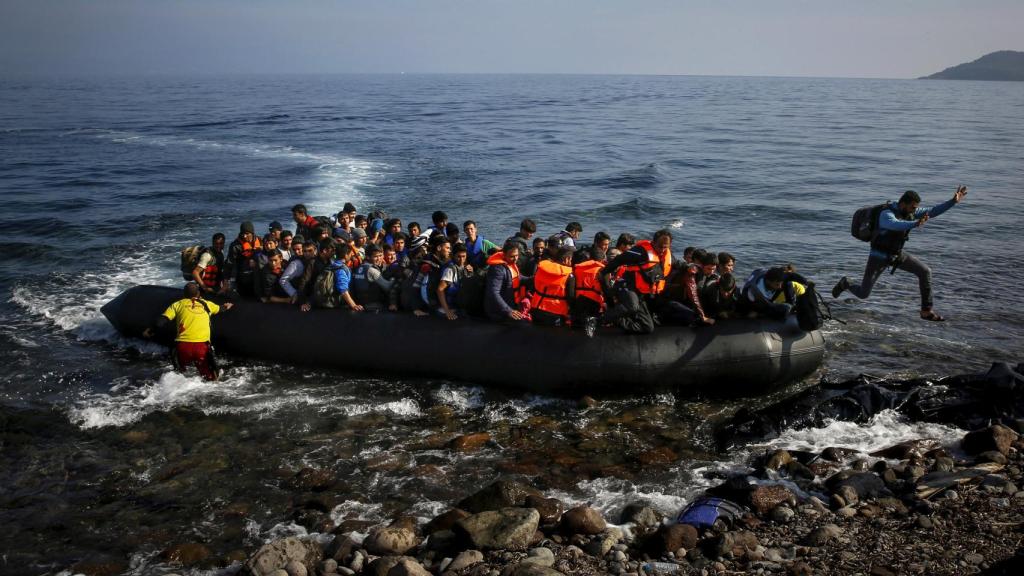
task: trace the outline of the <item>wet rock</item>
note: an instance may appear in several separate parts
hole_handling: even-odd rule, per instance
[[[764,516],[776,507],[783,503],[789,503],[794,506],[796,505],[796,499],[792,492],[784,486],[780,485],[759,485],[750,492],[749,497],[750,504],[759,515]]]
[[[829,542],[839,538],[843,532],[841,528],[833,524],[827,524],[813,530],[804,538],[803,543],[808,546],[817,547],[823,546]]]
[[[331,471],[307,467],[298,472],[287,482],[287,486],[292,489],[302,491],[323,491],[328,489],[335,484],[335,478]]]
[[[896,460],[905,460],[914,457],[921,457],[926,453],[940,447],[940,445],[936,439],[925,439],[909,440],[881,450],[870,453],[871,456]]]
[[[449,447],[453,450],[459,452],[466,452],[478,450],[491,439],[490,435],[485,432],[478,432],[459,436],[451,440]]]
[[[326,547],[324,553],[326,558],[335,560],[339,563],[346,562],[354,550],[358,547],[358,543],[348,535],[337,535]]]
[[[966,434],[961,443],[964,450],[970,454],[980,454],[987,451],[993,450],[997,451],[1003,455],[1007,455],[1011,446],[1018,438],[1018,434],[1011,429],[1000,424],[996,424],[983,429],[973,431]]]
[[[285,566],[285,571],[290,576],[308,576],[308,571],[305,565],[298,560],[292,559]]]
[[[339,567],[337,562],[333,559],[326,559],[320,563],[319,570],[321,575],[327,575],[337,573]]]
[[[617,543],[622,539],[623,535],[621,530],[617,528],[610,528],[605,532],[594,537],[584,548],[587,553],[594,557],[601,558],[608,554]]]
[[[445,568],[446,571],[451,571],[456,572],[480,563],[484,561],[484,557],[483,553],[477,550],[469,550],[462,552],[451,561]]]
[[[604,531],[608,525],[599,512],[585,505],[581,505],[567,511],[562,515],[561,526],[564,533],[569,534],[580,534],[591,535],[598,534]]]
[[[979,462],[989,462],[1004,465],[1008,462],[1007,457],[1001,452],[994,450],[988,450],[977,455],[976,460]]]
[[[399,564],[401,557],[395,556],[385,556],[372,560],[366,567],[366,571],[363,573],[369,576],[388,576],[390,570]]]
[[[241,572],[242,576],[268,576],[276,570],[284,568],[290,560],[295,560],[307,566],[316,565],[322,558],[322,553],[319,545],[315,542],[302,540],[296,537],[291,537],[274,541],[264,545],[248,560],[243,565]]]
[[[664,518],[662,514],[653,508],[643,503],[633,503],[626,506],[621,513],[619,521],[620,524],[633,523],[643,531],[649,531],[655,529],[662,524]]]
[[[812,480],[816,477],[817,473],[813,470],[799,461],[798,460],[794,460],[785,465],[784,469],[789,476],[793,478],[801,478],[809,480]]]
[[[491,484],[459,502],[456,507],[473,514],[481,512],[511,507],[522,507],[525,503],[527,496],[531,495],[542,496],[540,492],[528,485],[516,481],[500,480]]]
[[[553,551],[545,547],[532,548],[528,553],[528,557],[520,563],[527,563],[545,567],[551,567],[555,562],[555,557]]]
[[[173,546],[164,550],[161,554],[161,556],[165,562],[181,564],[183,566],[192,566],[201,562],[210,557],[211,553],[207,547],[198,543],[186,543]]]
[[[794,518],[795,512],[787,506],[778,506],[771,511],[771,520],[780,524],[787,524]]]
[[[682,524],[674,524],[662,526],[644,542],[645,551],[652,557],[659,557],[669,552],[674,552],[680,548],[688,550],[695,548],[699,537],[698,531],[693,526]]]
[[[985,561],[984,557],[980,554],[976,553],[969,553],[964,556],[964,560],[969,564],[974,565],[978,565]]]
[[[893,496],[880,477],[870,472],[860,472],[845,470],[834,475],[826,480],[826,485],[833,493],[838,494],[844,498],[847,504],[883,496]],[[851,502],[850,494],[857,495]]]
[[[741,559],[750,551],[756,550],[759,546],[758,540],[754,533],[746,530],[735,530],[720,535],[713,543],[713,548],[717,558]]]
[[[668,447],[663,446],[650,450],[646,451],[638,455],[638,460],[641,465],[646,466],[662,466],[674,463],[679,459],[678,455]]]
[[[590,396],[583,396],[578,403],[581,408],[591,408],[596,407],[599,403],[597,400]]]
[[[555,498],[545,498],[539,495],[530,494],[525,500],[524,507],[533,508],[537,510],[540,515],[540,521],[541,525],[549,526],[558,522],[564,511],[564,506],[561,501]]]
[[[855,450],[845,448],[833,447],[829,447],[821,451],[820,458],[832,462],[844,462],[849,457],[857,453]]]
[[[410,557],[403,556],[399,558],[397,563],[387,572],[387,576],[431,576],[433,575],[415,559]]]
[[[984,477],[981,484],[982,488],[994,493],[1000,493],[1010,495],[1014,495],[1018,490],[1016,485],[1005,476],[995,474],[991,474]]]
[[[443,513],[429,521],[424,527],[423,532],[426,535],[430,535],[436,532],[444,530],[450,530],[458,520],[469,516],[471,514],[461,509],[455,508]]]
[[[778,470],[790,463],[794,461],[793,457],[788,451],[779,449],[775,451],[766,458],[764,467],[769,470]]]
[[[420,541],[413,531],[406,528],[392,527],[385,527],[370,532],[364,541],[363,546],[372,554],[380,556],[400,556],[418,545]]]
[[[129,567],[127,562],[122,558],[110,555],[93,555],[76,563],[71,567],[71,571],[75,574],[83,574],[87,576],[115,576],[128,571]]]
[[[500,510],[480,512],[455,522],[454,530],[457,534],[465,538],[476,548],[482,550],[526,550],[536,531],[540,517],[538,512],[531,508],[504,508]]]

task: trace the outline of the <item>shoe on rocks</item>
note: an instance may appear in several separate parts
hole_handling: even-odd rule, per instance
[[[832,294],[834,298],[838,298],[844,291],[848,290],[850,286],[848,278],[844,275],[835,286],[832,290]]]

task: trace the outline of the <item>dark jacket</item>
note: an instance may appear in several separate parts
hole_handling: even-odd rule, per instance
[[[512,272],[507,266],[501,265],[488,266],[485,285],[484,302],[485,312],[490,319],[498,321],[507,319],[510,312],[517,309],[512,281]]]

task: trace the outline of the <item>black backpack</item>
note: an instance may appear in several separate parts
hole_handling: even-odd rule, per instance
[[[802,330],[808,332],[819,329],[823,326],[825,320],[832,320],[834,319],[828,306],[817,292],[813,283],[807,283],[805,292],[796,298],[795,307],[795,314],[797,318],[798,324]]]
[[[852,236],[862,241],[871,242],[877,234],[878,222],[880,214],[884,209],[888,207],[888,203],[879,205],[862,207],[855,212],[852,219],[851,228],[851,232]]]

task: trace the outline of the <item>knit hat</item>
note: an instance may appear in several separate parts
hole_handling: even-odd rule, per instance
[[[253,223],[249,221],[246,221],[240,224],[240,233],[251,233],[255,234],[255,229]]]

